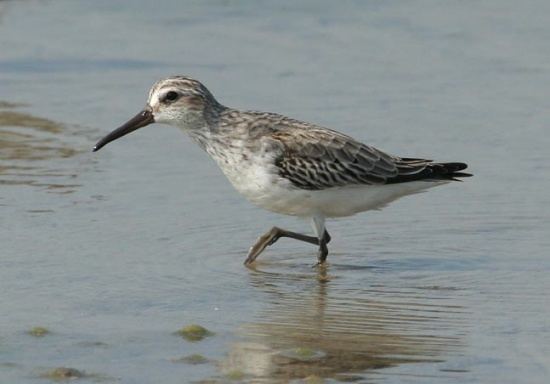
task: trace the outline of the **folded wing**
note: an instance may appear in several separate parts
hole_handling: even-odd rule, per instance
[[[465,163],[436,163],[426,159],[401,158],[387,154],[373,147],[358,142],[352,138],[332,130],[321,128],[308,127],[307,129],[282,130],[272,133],[272,138],[280,143],[283,151],[276,161],[280,176],[287,179],[296,187],[309,190],[316,190],[353,185],[375,185],[408,182],[419,180],[430,180],[453,179],[471,175],[458,172],[467,167]]]

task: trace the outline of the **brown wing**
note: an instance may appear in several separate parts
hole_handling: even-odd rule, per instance
[[[409,181],[421,178],[430,165],[430,160],[420,159],[405,159],[389,155],[375,148],[358,142],[350,137],[331,130],[309,126],[305,127],[284,129],[272,133],[272,138],[280,142],[283,148],[283,154],[275,161],[281,176],[288,179],[297,187],[310,190],[319,190],[334,187],[358,184],[373,185]]]

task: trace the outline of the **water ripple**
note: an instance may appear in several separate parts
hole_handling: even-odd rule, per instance
[[[410,287],[383,287],[375,281],[376,289],[351,277],[348,269],[335,266],[319,269],[288,268],[284,263],[272,262],[261,264],[256,270],[252,269],[249,276],[251,285],[266,294],[267,306],[255,320],[242,326],[241,330],[242,340],[234,343],[222,365],[224,371],[239,370],[254,378],[270,382],[306,377],[310,375],[338,379],[343,374],[352,374],[361,377],[373,370],[413,363],[443,362],[449,354],[460,352],[464,345],[463,336],[467,333],[469,311],[462,306],[454,295],[460,296],[460,290],[451,288],[445,290]],[[377,280],[375,275],[362,270],[363,279]],[[303,355],[312,355],[311,359],[299,358]],[[343,273],[347,280],[339,278]]]

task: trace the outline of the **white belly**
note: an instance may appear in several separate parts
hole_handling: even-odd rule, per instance
[[[435,182],[419,181],[399,184],[381,185],[363,185],[339,187],[316,191],[294,189],[290,190],[278,187],[272,188],[269,195],[257,200],[255,203],[266,209],[283,214],[307,217],[311,217],[315,215],[321,215],[325,217],[339,217],[350,216],[360,212],[382,208],[393,201],[407,195],[421,192],[429,188],[446,182]]]
[[[399,198],[411,194],[418,193],[435,186],[447,183],[447,181],[420,181],[383,185],[356,185],[331,188],[323,190],[305,190],[294,187],[289,181],[280,177],[275,170],[255,162],[244,168],[240,162],[240,167],[221,167],[223,171],[235,188],[250,201],[254,204],[268,210],[282,214],[304,217],[319,215],[326,217],[344,217],[368,210],[379,209]]]

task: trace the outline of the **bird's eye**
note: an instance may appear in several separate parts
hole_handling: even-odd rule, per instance
[[[178,99],[179,98],[179,94],[177,92],[173,91],[170,91],[166,93],[163,99],[165,100],[163,101],[174,101]]]

